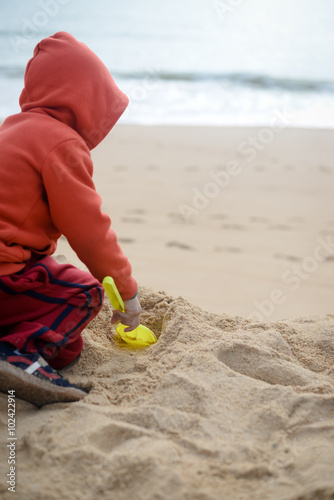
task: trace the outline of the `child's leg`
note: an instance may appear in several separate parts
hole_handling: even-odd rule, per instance
[[[81,332],[85,327],[97,314],[102,307],[103,299],[102,285],[90,274],[80,270],[69,264],[61,264],[57,262],[49,255],[36,261],[32,260],[22,271],[13,275],[0,277],[0,302],[1,306],[0,327],[0,341],[5,341],[24,352],[39,352],[53,368],[59,369],[71,363],[79,354],[82,348],[82,341]]]

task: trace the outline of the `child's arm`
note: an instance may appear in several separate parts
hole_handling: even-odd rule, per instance
[[[112,276],[124,301],[128,302],[137,292],[137,283],[133,277],[130,263],[118,243],[115,232],[111,228],[110,217],[101,211],[101,199],[96,191],[92,178],[93,166],[88,149],[80,140],[72,139],[58,146],[49,156],[42,169],[42,175],[49,205],[51,217],[58,231],[66,236],[71,246],[93,275],[101,282],[105,276]],[[136,322],[135,316],[140,315],[138,304],[134,300],[128,307],[125,313],[131,316],[131,324]],[[133,309],[134,305],[137,312]]]

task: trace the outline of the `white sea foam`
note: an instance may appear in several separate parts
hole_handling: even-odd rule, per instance
[[[12,0],[1,7],[0,32],[0,119],[19,110],[18,98],[23,85],[24,68],[38,40],[60,30],[67,30],[91,47],[107,65],[119,86],[130,96],[130,106],[122,119],[123,123],[164,124],[265,125],[275,109],[288,109],[293,118],[288,126],[334,127],[334,79],[333,42],[334,4],[331,0],[246,0],[238,2],[227,0],[187,0],[119,2],[115,0],[41,0],[34,2]]]

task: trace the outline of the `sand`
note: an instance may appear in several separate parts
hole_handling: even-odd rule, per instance
[[[332,311],[334,272],[334,219],[333,208],[334,174],[333,154],[334,130],[276,129],[269,144],[262,142],[271,138],[267,129],[204,127],[159,127],[117,126],[93,153],[96,186],[103,199],[103,209],[110,215],[124,252],[129,256],[135,276],[140,284],[176,296],[181,296],[210,312],[236,314],[266,321],[289,318],[305,314],[325,314]],[[63,239],[58,249],[76,263],[76,257]],[[320,242],[325,242],[331,237],[331,246],[313,257]],[[234,174],[225,174],[231,161],[238,162]],[[251,153],[247,145],[255,136],[256,142]],[[185,218],[183,213],[195,208],[201,209]],[[212,180],[215,173],[221,179],[222,187]],[[281,292],[277,300],[274,290]]]
[[[241,138],[253,133],[248,130],[147,128],[121,127],[94,153],[96,183],[140,283],[139,298],[143,307],[142,322],[155,332],[159,342],[144,350],[132,350],[118,340],[110,324],[110,307],[107,301],[97,318],[83,331],[84,347],[79,363],[61,372],[71,381],[91,389],[82,402],[48,405],[40,409],[22,400],[16,400],[17,433],[17,475],[16,498],[27,500],[129,500],[259,500],[334,500],[334,384],[333,351],[334,347],[333,280],[333,259],[323,246],[314,253],[320,237],[330,237],[334,230],[331,207],[334,169],[329,154],[333,131],[283,131],[263,152],[254,165],[247,161],[242,174],[233,177],[233,182],[191,219],[180,217],[179,204],[191,204],[191,188],[206,186],[208,170],[231,159]],[[0,498],[14,498],[7,490],[7,396],[0,393],[0,412],[2,449],[0,464]],[[318,266],[292,291],[280,279],[296,263],[311,270],[311,255]],[[268,298],[275,306],[271,314],[252,314],[253,301]],[[77,261],[64,239],[58,249],[59,260]],[[279,292],[280,288],[287,299],[279,305]]]
[[[82,356],[74,367],[62,371],[72,382],[92,386],[89,394],[82,402],[48,405],[39,410],[27,403],[17,400],[17,497],[27,500],[92,499],[173,499],[177,500],[240,499],[314,500],[334,498],[334,372],[332,363],[334,343],[334,315],[300,317],[295,320],[259,323],[234,316],[207,313],[181,298],[174,299],[164,293],[141,289],[140,298],[144,308],[143,323],[153,329],[159,338],[157,344],[140,351],[130,350],[118,342],[110,330],[108,304],[84,332],[85,345]],[[5,491],[4,479],[7,467],[2,449],[0,498],[12,498]],[[1,394],[1,422],[5,426],[6,396]]]

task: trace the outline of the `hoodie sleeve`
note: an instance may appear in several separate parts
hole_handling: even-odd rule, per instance
[[[50,153],[42,168],[42,175],[48,200],[51,218],[58,231],[65,235],[69,243],[80,259],[87,267],[93,276],[101,282],[105,276],[109,275],[113,277],[123,300],[127,300],[134,296],[137,290],[137,284],[131,273],[131,265],[119,246],[115,232],[111,228],[111,221],[107,214],[101,211],[101,199],[96,190],[92,179],[93,169],[92,161],[87,147],[78,140],[65,141]]]

